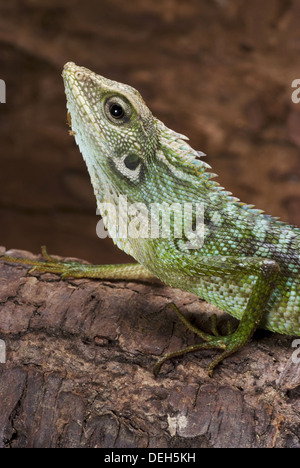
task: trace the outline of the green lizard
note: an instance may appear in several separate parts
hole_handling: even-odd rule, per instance
[[[109,80],[71,62],[66,64],[63,71],[69,120],[73,134],[86,163],[104,224],[118,246],[137,260],[138,264],[114,265],[84,265],[78,262],[57,262],[44,251],[45,262],[7,257],[3,260],[32,265],[34,270],[58,273],[65,277],[85,277],[105,279],[146,279],[154,276],[169,285],[189,291],[217,306],[240,320],[237,329],[225,336],[207,334],[190,324],[173,304],[174,309],[187,326],[202,338],[203,342],[162,357],[155,366],[155,374],[167,359],[202,349],[218,349],[222,351],[210,364],[209,373],[222,360],[243,346],[250,338],[258,326],[283,334],[300,335],[300,229],[284,223],[239,201],[213,180],[214,175],[208,172],[209,167],[202,159],[202,154],[191,148],[186,137],[171,130],[153,116],[138,92],[130,86]],[[173,210],[170,216],[171,227],[168,236],[124,235],[124,230],[117,226],[115,209],[121,196],[126,197],[126,203],[141,207],[138,227],[143,230],[148,224],[147,218],[152,206],[172,205]],[[192,230],[178,237],[174,229],[184,225],[183,204],[203,206],[204,228],[200,233],[194,229],[198,218],[192,210]],[[135,219],[132,213],[126,219],[120,211],[119,216],[127,229]],[[163,223],[160,212],[157,219],[160,230]]]

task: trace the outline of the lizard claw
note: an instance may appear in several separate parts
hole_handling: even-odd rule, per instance
[[[192,324],[188,320],[181,312],[176,305],[172,303],[173,304],[169,304],[175,311],[180,320],[193,332],[200,336],[205,341],[202,343],[196,344],[174,352],[168,353],[157,361],[153,369],[154,375],[157,376],[163,364],[168,360],[192,352],[208,349],[214,349],[224,351],[218,356],[212,360],[208,368],[208,374],[211,378],[214,369],[222,360],[236,351],[245,344],[244,336],[237,330],[232,333],[231,324],[228,320],[228,334],[225,336],[221,336],[217,328],[217,317],[214,313],[212,317],[212,335],[207,334]]]

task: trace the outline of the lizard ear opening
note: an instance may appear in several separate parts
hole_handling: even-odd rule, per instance
[[[145,169],[142,159],[140,156],[134,153],[128,153],[118,157],[112,157],[113,164],[118,173],[124,177],[129,181],[134,182],[139,182],[143,177]]]
[[[140,157],[136,154],[132,153],[128,155],[127,155],[124,160],[124,164],[126,167],[128,169],[133,171],[137,169],[141,162]]]

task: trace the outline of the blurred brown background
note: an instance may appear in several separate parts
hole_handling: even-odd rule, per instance
[[[188,0],[133,1],[115,0],[43,0],[2,0],[0,4],[0,78],[7,82],[7,103],[0,106],[0,244],[10,248],[20,248],[38,252],[41,244],[46,244],[50,252],[66,256],[75,256],[95,262],[117,262],[130,260],[108,241],[97,239],[95,229],[99,218],[96,214],[96,205],[86,169],[74,140],[68,133],[63,83],[60,75],[64,63],[71,60],[110,78],[130,84],[139,89],[155,115],[172,128],[189,136],[192,146],[208,153],[208,161],[219,176],[218,181],[240,198],[286,221],[300,225],[300,106],[291,102],[291,82],[300,76],[300,2],[289,0]]]

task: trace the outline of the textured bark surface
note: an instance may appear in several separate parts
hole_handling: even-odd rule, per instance
[[[190,294],[158,284],[144,284],[120,282],[103,282],[87,280],[60,280],[58,276],[50,274],[28,274],[28,267],[0,263],[0,338],[6,342],[6,363],[0,364],[0,446],[5,447],[193,447],[300,447],[300,423],[299,410],[300,366],[292,363],[292,338],[264,332],[257,333],[249,344],[217,368],[212,379],[207,376],[206,369],[213,353],[209,351],[182,357],[166,364],[157,378],[153,376],[152,367],[157,357],[166,352],[194,343],[197,339],[178,320],[167,304],[174,301],[195,323],[207,328],[209,324],[209,315],[217,310]],[[220,318],[221,329],[225,324],[224,319]]]

